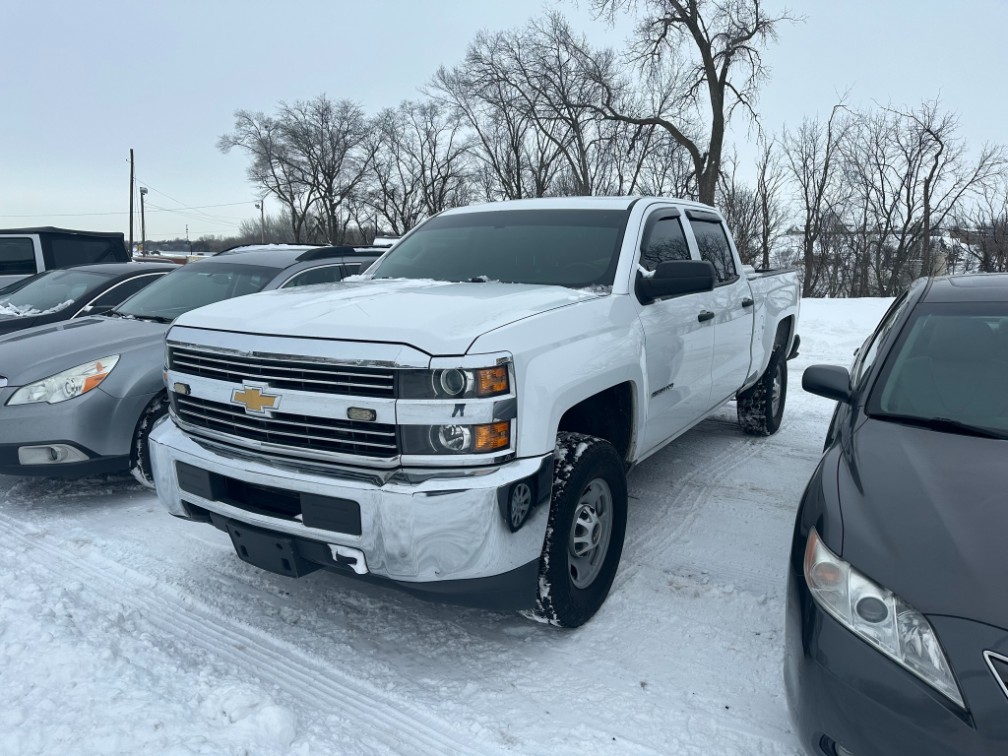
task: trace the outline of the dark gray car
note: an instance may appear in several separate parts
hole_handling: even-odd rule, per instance
[[[150,478],[145,444],[152,424],[167,411],[162,373],[164,336],[174,319],[191,309],[228,298],[275,288],[336,282],[369,266],[384,250],[278,245],[239,248],[187,265],[163,277],[105,315],[34,328],[0,338],[0,474],[19,475],[71,476],[130,470],[143,483]]]

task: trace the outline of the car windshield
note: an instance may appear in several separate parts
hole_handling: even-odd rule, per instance
[[[60,269],[46,272],[0,291],[0,316],[21,316],[45,314],[63,309],[69,306],[103,282],[109,280],[109,276],[84,270],[68,269]]]
[[[260,291],[276,276],[277,270],[273,268],[213,261],[201,261],[187,264],[182,268],[164,276],[128,299],[112,312],[113,315],[168,321],[172,320],[192,309],[226,299]]]
[[[449,281],[494,281],[512,283],[558,285],[576,288],[612,285],[628,210],[500,210],[443,215],[433,218],[400,242],[392,249],[373,273],[374,278],[431,279]]]
[[[875,417],[929,427],[939,431],[1008,438],[1008,345],[1008,304],[1000,303],[923,305],[917,309],[888,358],[867,405],[868,414]]]

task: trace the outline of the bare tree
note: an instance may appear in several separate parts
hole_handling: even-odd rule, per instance
[[[635,87],[623,73],[617,57],[608,51],[596,52],[582,46],[578,48],[585,75],[597,85],[595,105],[605,117],[636,125],[660,127],[668,132],[690,155],[696,182],[698,200],[713,205],[720,176],[727,124],[738,107],[756,121],[755,101],[761,84],[768,72],[762,58],[762,49],[775,38],[781,22],[791,19],[787,14],[769,15],[760,0],[591,0],[597,13],[611,18],[621,12],[642,9],[643,15],[634,41],[626,57],[642,78]],[[628,88],[651,93],[650,101],[626,97]]]
[[[521,95],[509,81],[496,75],[494,61],[499,51],[501,40],[490,35],[482,35],[470,45],[464,63],[453,68],[441,67],[428,87],[432,95],[452,107],[472,131],[474,138],[472,153],[482,166],[476,171],[484,200],[513,199],[546,195],[559,169],[559,154],[553,141],[536,128]]]
[[[226,154],[234,147],[240,147],[247,151],[253,160],[247,172],[251,182],[265,192],[273,195],[286,209],[294,242],[301,242],[310,208],[315,199],[314,188],[308,179],[303,165],[287,141],[287,131],[281,119],[268,116],[261,112],[240,110],[235,113],[234,131],[220,137],[217,147]]]
[[[806,119],[795,133],[784,130],[781,141],[785,154],[786,165],[794,182],[801,219],[803,266],[803,296],[812,296],[822,271],[816,255],[817,246],[827,222],[841,215],[844,200],[840,147],[849,128],[849,120],[846,116],[846,108],[842,102],[834,106],[827,121],[823,123],[817,119]]]
[[[394,234],[403,234],[425,217],[467,202],[468,196],[469,166],[467,162],[469,143],[462,131],[461,121],[442,104],[431,101],[418,102],[403,102],[398,108],[385,111],[379,118],[379,125],[372,138],[378,141],[375,147],[374,173],[371,190],[367,194],[368,202],[385,220]]]
[[[771,253],[781,235],[786,218],[786,209],[783,197],[787,176],[776,141],[763,135],[759,141],[760,151],[756,164],[757,178],[755,192],[756,196],[758,220],[758,247],[762,269],[769,269]]]
[[[728,226],[732,231],[732,236],[743,264],[752,265],[758,252],[758,241],[760,230],[759,202],[756,193],[737,178],[738,158],[733,154],[725,161],[726,170],[722,171],[719,183],[718,204]]]
[[[345,204],[365,179],[374,157],[373,147],[367,140],[371,125],[360,106],[347,100],[333,101],[322,94],[307,102],[281,103],[278,118],[282,125],[285,141],[301,166],[304,177],[313,194],[317,228],[328,243],[336,244],[344,242],[347,219]]]

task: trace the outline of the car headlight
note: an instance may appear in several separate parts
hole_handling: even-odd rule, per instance
[[[925,617],[893,593],[870,580],[830,551],[822,542],[814,527],[808,537],[804,560],[804,575],[812,596],[820,606],[848,629],[961,707],[965,708],[960,690],[936,635]]]
[[[400,397],[406,399],[459,399],[486,398],[508,394],[510,390],[508,365],[499,365],[491,368],[469,369],[405,370],[400,373]]]
[[[88,362],[36,382],[24,386],[14,393],[6,404],[15,405],[47,402],[52,404],[68,400],[86,393],[94,389],[108,376],[119,360],[119,355],[112,355]]]

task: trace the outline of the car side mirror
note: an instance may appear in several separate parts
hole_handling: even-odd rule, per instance
[[[713,265],[706,261],[671,261],[660,263],[652,276],[638,275],[634,290],[642,304],[649,304],[659,299],[714,290],[715,272]]]
[[[805,369],[802,378],[802,388],[807,392],[843,403],[849,403],[853,395],[850,372],[845,368],[840,366],[820,365],[813,365]]]

